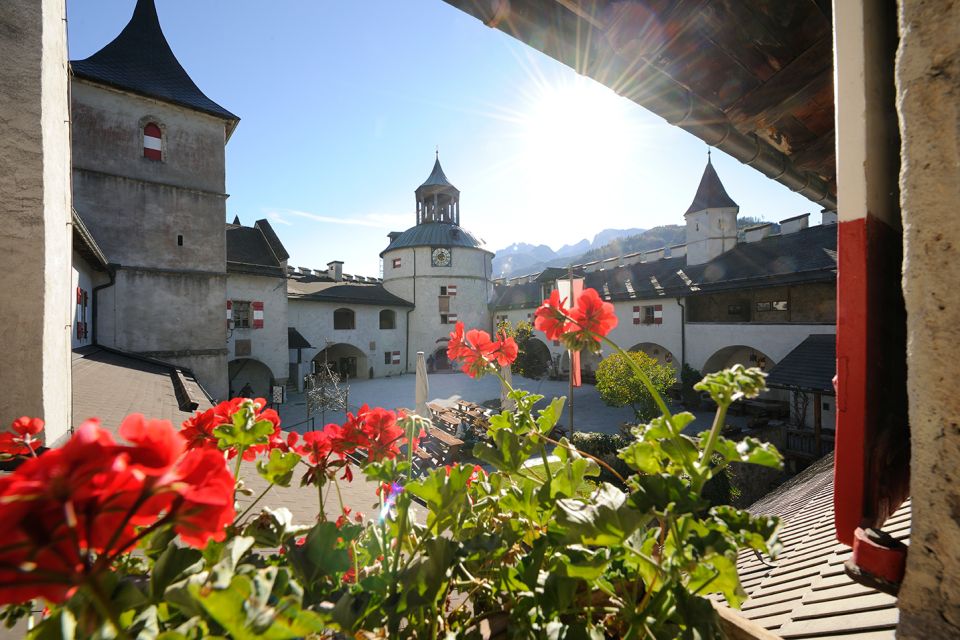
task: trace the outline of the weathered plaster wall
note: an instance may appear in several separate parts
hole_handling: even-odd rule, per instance
[[[689,323],[686,330],[687,363],[706,374],[704,367],[715,353],[725,348],[735,345],[742,345],[761,352],[772,360],[771,366],[779,361],[811,334],[835,334],[836,326],[827,324],[805,324],[709,323]]]
[[[229,331],[227,340],[228,360],[239,358],[252,358],[261,362],[268,367],[276,381],[281,384],[285,383],[289,375],[288,348],[288,327],[286,277],[267,277],[235,273],[227,273],[227,300],[260,301],[264,303],[263,315],[264,319],[263,328],[235,328]],[[236,349],[236,340],[250,340],[251,352],[247,355],[238,355]],[[243,385],[231,384],[235,392]]]
[[[5,358],[0,379],[0,427],[21,415],[40,416],[46,421],[46,440],[52,444],[64,437],[71,422],[70,399],[71,263],[69,121],[65,0],[6,0],[0,4],[0,154],[0,272],[3,276],[0,292],[5,303],[0,304],[0,322],[4,328],[0,342]]]
[[[364,354],[366,361],[358,372],[359,378],[367,378],[369,366],[374,368],[374,377],[403,373],[406,360],[406,307],[395,307],[371,305],[343,304],[290,299],[288,303],[289,326],[295,327],[314,348],[302,350],[302,360],[307,366],[302,367],[302,373],[309,372],[309,362],[329,344],[333,345],[342,343],[351,345]],[[340,308],[349,308],[355,312],[355,330],[334,330],[334,311]],[[379,312],[383,309],[395,310],[396,321],[395,329],[379,329]],[[384,353],[388,351],[401,351],[401,364],[384,364]]]
[[[896,72],[902,146],[901,195],[905,249],[903,286],[908,314],[908,385],[912,456],[911,463],[912,531],[906,578],[899,595],[901,619],[897,637],[922,639],[960,637],[960,395],[957,391],[960,369],[957,347],[960,341],[960,269],[957,258],[960,247],[960,226],[956,223],[960,191],[960,3],[948,0],[900,0],[900,43]]]
[[[457,294],[450,297],[449,308],[468,329],[477,328],[491,332],[491,316],[488,304],[493,297],[492,270],[492,255],[484,251],[462,247],[451,247],[451,265],[447,267],[434,267],[431,263],[431,247],[424,246],[394,250],[384,254],[384,288],[395,295],[414,303],[416,307],[411,315],[409,351],[405,356],[408,371],[415,371],[417,350],[429,355],[438,349],[438,339],[447,338],[455,324],[441,325],[438,299],[441,286],[457,285]],[[392,259],[401,257],[401,268],[392,269]]]
[[[215,398],[225,398],[228,392],[225,311],[226,289],[224,123],[211,116],[76,79],[72,83],[73,135],[73,203],[110,261],[119,264],[116,286],[106,289],[98,303],[98,338],[106,345],[155,357],[192,369],[200,382]],[[148,120],[159,123],[163,130],[163,161],[154,161],[142,157],[142,127]]]

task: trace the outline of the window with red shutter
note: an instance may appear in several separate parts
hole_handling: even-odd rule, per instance
[[[162,160],[162,129],[156,124],[151,122],[145,125],[143,129],[143,157],[153,160],[158,161]]]
[[[264,328],[264,303],[261,301],[253,301],[251,305],[253,312],[253,320],[252,327],[255,329],[260,329]]]

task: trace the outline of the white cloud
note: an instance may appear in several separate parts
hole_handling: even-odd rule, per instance
[[[372,213],[348,217],[338,217],[291,209],[270,209],[267,214],[271,221],[289,225],[293,224],[289,219],[290,215],[318,222],[333,224],[360,226],[376,228],[393,228],[403,225],[410,216],[398,214],[390,214]]]

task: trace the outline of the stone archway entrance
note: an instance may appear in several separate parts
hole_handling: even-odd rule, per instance
[[[776,363],[764,353],[752,347],[744,345],[731,345],[718,350],[705,363],[702,370],[703,374],[712,373],[732,366],[737,363],[747,367],[756,367],[768,372]]]
[[[258,360],[250,358],[234,359],[228,363],[229,397],[238,397],[263,398],[270,400],[271,396],[270,392],[274,380],[271,370],[263,363]]]
[[[634,352],[642,352],[654,359],[661,365],[668,365],[675,369],[678,369],[678,364],[671,351],[663,346],[656,343],[646,342],[639,343],[630,348],[629,351]]]
[[[367,356],[362,350],[348,343],[338,343],[329,345],[317,353],[312,360],[314,373],[320,368],[326,366],[339,375],[341,379],[358,378],[366,379],[370,377]]]

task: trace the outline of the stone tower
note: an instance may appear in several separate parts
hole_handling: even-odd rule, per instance
[[[706,263],[737,245],[737,217],[739,207],[726,192],[712,164],[708,150],[708,161],[703,173],[695,198],[684,215],[686,224],[687,264],[693,265]]]
[[[225,145],[240,119],[211,100],[195,84],[177,60],[164,37],[153,0],[139,0],[129,23],[113,41],[87,59],[72,62],[73,178],[74,206],[114,267],[115,283],[94,294],[96,339],[102,345],[161,359],[190,369],[216,399],[227,395],[225,298],[226,294],[225,207]]]
[[[414,370],[417,350],[431,356],[436,369],[448,368],[445,355],[448,336],[459,320],[468,327],[490,330],[491,320],[488,305],[493,295],[492,268],[493,253],[487,250],[481,240],[460,226],[460,191],[447,180],[437,156],[430,176],[416,190],[416,225],[401,233],[390,233],[390,245],[380,254],[383,261],[383,287],[391,293],[414,303],[408,323],[408,352],[405,357],[408,369]]]

